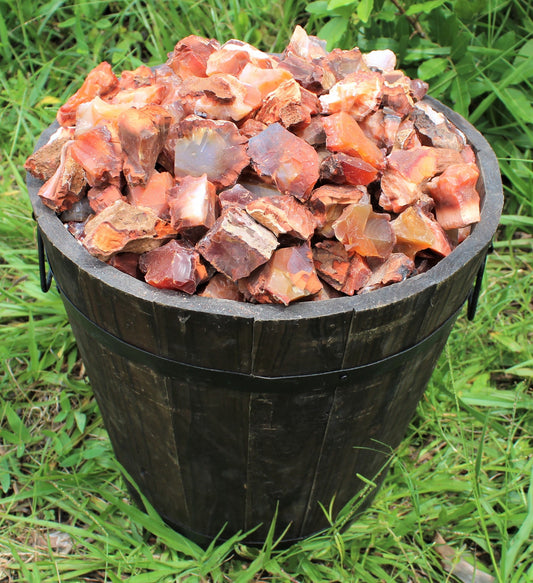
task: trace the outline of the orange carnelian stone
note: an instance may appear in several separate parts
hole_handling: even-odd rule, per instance
[[[110,64],[104,61],[92,70],[87,76],[79,90],[67,100],[67,102],[59,108],[57,115],[57,121],[62,126],[71,126],[75,124],[76,116],[76,111],[80,104],[87,102],[98,96],[103,98],[112,96],[118,89],[118,80],[113,72]]]
[[[391,222],[391,226],[396,236],[396,243],[394,251],[403,253],[413,259],[418,252],[427,249],[431,250],[442,256],[448,255],[452,249],[444,231],[438,223],[416,206],[411,206],[402,212],[396,219]]]
[[[468,163],[466,164],[456,164],[449,167],[439,176],[430,182],[427,187],[430,194],[435,202],[436,217],[442,228],[447,230],[465,227],[480,220],[480,199],[476,187],[479,171],[476,165]]]
[[[298,246],[281,248],[274,252],[270,260],[256,273],[251,276],[247,283],[247,290],[255,300],[264,303],[278,303],[286,305],[292,302],[318,293],[322,287],[314,266],[310,247],[308,242]]]
[[[356,156],[378,169],[382,168],[384,164],[384,157],[383,152],[379,149],[375,143],[366,136],[354,118],[346,112],[339,112],[323,118],[323,123],[326,134],[326,145],[328,149],[333,152],[342,152],[351,156]]]
[[[382,259],[386,259],[391,253],[395,243],[395,236],[390,223],[388,215],[374,212],[370,203],[358,203],[347,206],[341,215],[333,224],[333,228],[336,238],[341,241],[349,252],[355,251],[364,257],[374,257]]]
[[[149,208],[159,217],[165,219],[169,219],[169,204],[168,199],[170,190],[175,184],[174,179],[170,173],[166,172],[158,172],[154,170],[149,180],[144,186],[140,184],[130,187],[127,198],[130,203],[135,206]]]
[[[140,257],[139,264],[140,269],[145,275],[145,281],[156,288],[179,290],[191,294],[195,293],[197,286],[208,279],[206,268],[202,262],[199,253],[189,244],[182,241],[173,240],[160,247],[144,254]]]
[[[249,140],[248,151],[253,167],[260,176],[265,176],[272,179],[279,190],[284,194],[290,194],[301,200],[306,200],[319,177],[319,158],[315,149],[306,142],[285,129],[280,123],[274,123],[260,133]]]

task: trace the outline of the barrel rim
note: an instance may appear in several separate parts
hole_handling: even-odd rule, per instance
[[[288,306],[265,304],[253,304],[228,300],[208,298],[172,290],[161,290],[130,276],[94,257],[72,237],[54,211],[45,206],[37,195],[42,182],[27,173],[26,182],[35,218],[43,237],[81,269],[104,284],[127,295],[132,295],[150,303],[187,311],[263,321],[281,321],[332,316],[353,311],[360,312],[378,309],[401,302],[432,287],[440,285],[468,262],[488,248],[498,226],[503,204],[503,190],[497,158],[488,142],[478,130],[464,118],[436,99],[426,96],[423,100],[443,114],[464,134],[476,154],[482,186],[481,220],[473,227],[470,235],[451,253],[428,271],[405,280],[364,294],[319,301],[296,302]],[[58,127],[56,121],[39,136],[35,149],[41,147]]]

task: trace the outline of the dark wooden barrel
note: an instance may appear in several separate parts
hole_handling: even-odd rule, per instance
[[[55,215],[36,197],[40,183],[28,175],[27,183],[39,231],[117,458],[158,512],[171,526],[200,542],[209,542],[225,526],[221,539],[258,526],[249,539],[252,544],[263,542],[277,507],[277,533],[287,528],[286,541],[298,540],[329,526],[321,506],[333,505],[334,513],[360,494],[364,484],[360,477],[380,483],[390,454],[399,445],[458,314],[468,297],[498,224],[502,203],[502,187],[496,157],[483,137],[461,117],[432,99],[428,100],[465,133],[478,158],[482,199],[481,220],[468,239],[429,272],[365,295],[291,305],[287,307],[249,304],[197,297],[151,287],[93,258],[73,239]],[[376,489],[370,490],[360,501],[360,510],[369,505]],[[41,136],[38,147],[47,140],[54,126]]]

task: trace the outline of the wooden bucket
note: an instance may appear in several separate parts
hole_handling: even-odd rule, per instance
[[[461,117],[433,99],[426,99],[465,133],[478,158],[482,199],[481,221],[462,244],[430,271],[389,287],[359,296],[282,306],[256,305],[198,297],[153,288],[95,259],[71,237],[57,217],[36,197],[40,182],[28,175],[28,189],[43,244],[116,455],[143,493],[168,524],[197,541],[207,544],[225,526],[221,540],[259,526],[248,539],[251,544],[263,542],[277,508],[277,534],[287,528],[285,542],[295,541],[328,527],[327,519],[319,503],[328,508],[333,499],[334,514],[359,494],[365,484],[358,476],[381,483],[389,454],[399,445],[458,314],[470,295],[497,227],[503,199],[497,159],[484,138]],[[359,509],[369,505],[377,489],[366,492]],[[43,145],[57,125],[43,133],[36,147]]]

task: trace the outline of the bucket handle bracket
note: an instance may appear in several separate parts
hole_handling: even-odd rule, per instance
[[[477,311],[478,302],[482,286],[483,277],[485,269],[488,254],[493,252],[494,248],[492,241],[491,241],[478,270],[473,288],[470,291],[467,301],[467,317],[469,321],[473,320]]]
[[[45,293],[49,291],[53,277],[53,273],[50,267],[47,272],[47,268],[46,264],[49,263],[44,246],[42,236],[39,227],[37,227],[37,238],[38,260],[39,264],[40,284],[41,290]]]

